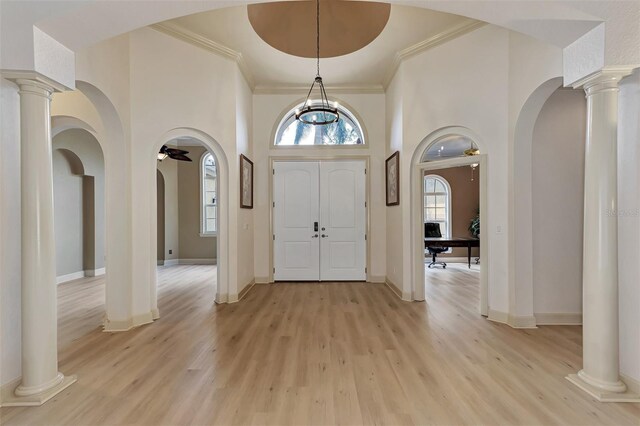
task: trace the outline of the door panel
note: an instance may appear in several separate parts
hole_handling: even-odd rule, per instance
[[[318,222],[319,196],[319,166],[317,162],[275,162],[274,167],[274,233],[275,237],[274,246],[274,279],[280,281],[316,281],[320,280],[319,269],[319,238],[315,236],[319,233],[314,231],[314,222]]]
[[[320,162],[320,222],[321,226],[320,259],[320,279],[324,281],[366,280],[366,248],[365,233],[366,225],[365,188],[365,162],[352,161]]]

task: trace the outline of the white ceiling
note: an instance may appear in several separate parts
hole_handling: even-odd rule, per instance
[[[441,159],[464,156],[464,151],[470,148],[477,148],[477,146],[470,138],[460,135],[452,135],[443,138],[433,143],[423,155],[422,161],[435,161]]]
[[[353,53],[341,57],[321,59],[321,74],[327,86],[345,86],[350,87],[383,86],[396,65],[396,57],[403,51],[425,41],[433,41],[445,38],[478,24],[478,22],[465,17],[414,7],[392,5],[389,21],[380,35],[367,46]],[[170,26],[172,30],[188,34],[190,39],[201,38],[214,42],[241,54],[244,64],[252,76],[256,87],[305,87],[311,84],[316,71],[315,59],[297,57],[278,51],[263,41],[254,31],[249,21],[246,6],[238,6],[199,13],[167,21],[163,25]]]

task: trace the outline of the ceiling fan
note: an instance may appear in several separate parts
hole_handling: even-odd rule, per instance
[[[166,145],[163,145],[157,155],[157,160],[161,161],[169,157],[169,158],[181,161],[186,161],[191,162],[192,160],[185,155],[189,153],[189,151],[174,148],[170,148]]]

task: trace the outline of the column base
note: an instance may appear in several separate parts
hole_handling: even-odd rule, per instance
[[[11,392],[7,395],[3,395],[2,400],[2,407],[19,406],[40,406],[58,394],[77,381],[77,376],[72,375],[70,376],[63,376],[63,379],[56,385],[39,393],[25,396],[19,396],[15,395],[15,392]]]
[[[622,392],[613,392],[601,389],[587,382],[577,374],[570,374],[565,378],[596,399],[600,402],[640,402],[640,395],[635,394],[627,390]]]

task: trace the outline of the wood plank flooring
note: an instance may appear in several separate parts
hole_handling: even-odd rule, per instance
[[[78,375],[78,382],[40,408],[1,408],[0,424],[144,425],[242,425],[417,424],[636,425],[640,424],[640,404],[604,404],[596,402],[563,378],[581,365],[581,327],[541,327],[535,330],[518,330],[488,321],[477,314],[479,272],[450,264],[446,270],[426,270],[428,303],[401,302],[384,284],[326,283],[256,285],[239,304],[213,305],[215,266],[175,266],[160,269],[159,305],[162,319],[126,333],[103,333],[97,328],[102,295],[98,280],[76,282],[60,288],[60,371]]]

